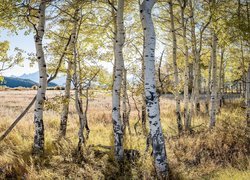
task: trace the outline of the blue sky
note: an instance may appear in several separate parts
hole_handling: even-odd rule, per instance
[[[8,53],[9,55],[13,55],[13,50],[14,52],[15,47],[17,47],[27,52],[27,53],[31,53],[31,52],[35,53],[35,46],[32,34],[24,36],[24,31],[18,31],[18,35],[17,35],[13,33],[9,33],[9,32],[5,30],[1,30],[0,33],[0,41],[6,41],[6,40],[10,42],[10,49]],[[36,65],[36,64],[32,67],[30,67],[30,63],[29,60],[25,60],[20,66],[17,65],[10,69],[3,72],[2,75],[7,76],[12,76],[10,75],[19,76],[23,74],[26,73],[26,74],[36,72],[38,69]]]

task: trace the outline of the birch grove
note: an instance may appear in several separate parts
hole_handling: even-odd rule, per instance
[[[250,103],[250,2],[246,0],[221,1],[217,0],[169,0],[165,1],[149,0],[132,1],[116,0],[94,1],[62,0],[58,1],[46,0],[19,0],[17,1],[4,1],[0,3],[0,115],[0,179],[148,179],[192,179],[221,178],[230,179],[229,174],[234,174],[234,179],[244,179],[247,175],[249,157]]]

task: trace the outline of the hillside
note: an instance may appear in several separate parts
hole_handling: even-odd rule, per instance
[[[35,73],[24,74],[18,77],[18,78],[23,79],[28,79],[33,81],[37,83],[38,83],[39,79],[39,72],[33,72]],[[60,86],[64,86],[66,80],[66,76],[59,76],[61,77],[56,77],[52,82]]]
[[[4,82],[0,84],[3,85],[4,85],[11,88],[20,87],[30,88],[35,85],[37,85],[39,84],[31,80],[27,79],[23,79],[15,77],[4,77]],[[48,87],[54,87],[58,85],[56,83],[52,83],[52,82],[48,84]]]

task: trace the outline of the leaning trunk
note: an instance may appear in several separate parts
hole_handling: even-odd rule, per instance
[[[44,34],[45,28],[45,16],[46,2],[45,0],[41,0],[40,6],[39,9],[39,20],[36,34],[34,38],[35,38],[35,42],[36,52],[38,62],[39,72],[39,84],[37,92],[35,105],[34,116],[35,134],[34,138],[33,151],[36,155],[37,154],[43,153],[44,149],[44,131],[43,116],[44,104],[45,96],[47,85],[47,78],[46,65],[43,48],[43,44],[42,42]]]
[[[155,41],[156,43],[154,27],[151,15],[151,12],[156,0],[152,0],[150,1],[144,0],[140,6],[140,13],[141,19],[144,35],[145,40],[144,45],[144,51],[143,55],[145,64],[145,89],[144,87],[146,98],[146,105],[147,109],[150,128],[150,133],[152,142],[153,150],[153,154],[155,161],[155,166],[159,177],[168,177],[169,173],[168,174],[167,154],[166,156],[165,142],[162,130],[160,119],[159,104],[158,97],[156,92],[155,71]]]
[[[61,117],[60,126],[59,136],[61,137],[65,137],[66,135],[67,124],[69,111],[70,95],[71,86],[72,74],[73,69],[72,68],[72,59],[69,58],[68,61],[67,73],[66,78],[65,93],[64,98],[64,102],[63,104]],[[73,50],[76,37],[77,29],[77,21],[74,21],[74,23],[72,31],[70,38],[69,47],[72,52]],[[75,11],[74,18],[78,17],[77,16],[77,11]]]
[[[115,72],[113,87],[112,98],[112,118],[113,124],[114,138],[115,152],[115,156],[116,160],[121,161],[123,160],[123,133],[121,120],[120,109],[120,97],[121,91],[122,77],[124,65],[123,56],[123,46],[125,39],[125,35],[123,19],[124,4],[124,0],[119,0],[118,2],[117,17],[116,21],[117,31],[115,42]]]

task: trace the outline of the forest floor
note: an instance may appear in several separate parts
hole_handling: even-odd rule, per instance
[[[134,125],[137,121],[137,112],[131,99],[132,109],[130,118],[131,134],[130,136],[127,130],[124,142],[125,149],[134,149],[140,151],[140,157],[130,159],[126,159],[122,174],[119,169],[112,156],[112,137],[111,106],[111,96],[110,92],[93,91],[91,96],[88,117],[89,125],[91,130],[88,140],[81,156],[76,156],[75,150],[78,141],[77,136],[79,124],[78,119],[72,102],[71,104],[66,138],[58,142],[58,134],[60,119],[60,104],[58,96],[63,92],[59,91],[47,91],[48,101],[46,104],[46,111],[44,115],[45,135],[45,153],[43,157],[38,157],[32,156],[31,152],[34,132],[33,121],[33,109],[31,109],[4,141],[0,142],[0,179],[102,179],[155,179],[155,172],[152,162],[151,149],[145,153],[146,145],[146,139],[141,127],[141,122],[137,127],[137,135],[134,130]],[[161,120],[166,141],[169,165],[171,173],[171,179],[217,179],[250,180],[250,165],[249,134],[247,135],[245,129],[245,121],[244,109],[240,107],[240,102],[228,102],[218,114],[216,127],[212,130],[208,130],[209,118],[202,106],[200,114],[194,118],[192,122],[193,130],[192,134],[185,134],[180,137],[177,136],[177,130],[175,116],[175,105],[174,101],[162,97],[161,102]],[[19,91],[7,90],[9,91],[0,91],[0,135],[22,111],[31,100],[37,91],[30,90]]]

